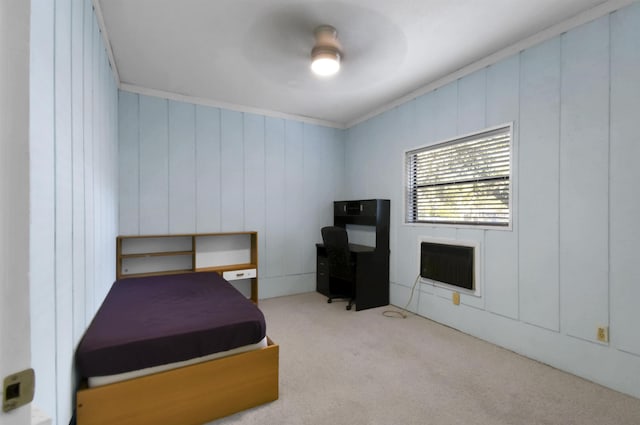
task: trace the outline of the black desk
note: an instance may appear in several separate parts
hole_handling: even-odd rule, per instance
[[[356,290],[355,299],[356,311],[376,307],[387,305],[389,304],[389,295],[388,262],[380,261],[380,250],[377,250],[373,247],[355,244],[349,244],[352,257],[356,265]],[[328,265],[325,248],[323,244],[316,244],[317,254],[317,291],[329,297],[329,282]],[[386,257],[388,259],[389,253],[387,250]]]

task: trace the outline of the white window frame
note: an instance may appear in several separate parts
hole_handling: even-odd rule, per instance
[[[513,121],[469,133],[404,150],[402,158],[403,164],[402,168],[403,172],[403,214],[402,223],[407,226],[428,227],[446,227],[508,231],[512,230],[514,221],[513,206],[514,195],[513,191],[514,173],[515,175],[513,156],[515,140]],[[510,135],[509,154],[510,169],[509,172],[509,201],[508,205],[509,217],[509,223],[506,225],[496,225],[484,223],[470,223],[458,222],[454,223],[448,222],[415,222],[407,221],[408,213],[408,200],[409,191],[407,163],[407,154],[421,149],[435,148],[439,145],[452,144],[456,142],[486,133],[498,130],[503,128],[507,128]]]

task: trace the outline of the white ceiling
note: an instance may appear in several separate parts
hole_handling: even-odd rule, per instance
[[[122,88],[143,93],[170,95],[196,102],[273,115],[294,117],[345,128],[387,108],[397,100],[413,96],[456,71],[469,69],[482,58],[511,49],[514,53],[537,40],[557,34],[573,25],[606,13],[630,1],[576,0],[353,0],[331,1],[301,0],[94,0]],[[329,24],[337,28],[344,55],[341,71],[336,77],[322,79],[312,75],[308,66],[314,28],[321,24]]]

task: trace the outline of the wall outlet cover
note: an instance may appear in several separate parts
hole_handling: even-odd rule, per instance
[[[605,342],[605,343],[609,341],[609,333],[608,326],[601,326],[597,328],[597,340],[601,342]]]
[[[35,374],[32,368],[5,377],[3,384],[2,406],[4,412],[8,412],[29,403],[33,400],[35,389]]]

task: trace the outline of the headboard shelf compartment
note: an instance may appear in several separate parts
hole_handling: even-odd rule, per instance
[[[169,256],[192,255],[194,251],[167,251],[165,252],[152,252],[148,253],[126,254],[122,254],[122,258],[143,258],[152,257]]]
[[[221,272],[223,273],[229,271],[241,270],[248,269],[252,269],[256,266],[252,263],[245,263],[243,264],[237,264],[220,266],[204,267],[197,267],[195,271],[200,272],[211,272],[209,271]]]
[[[246,275],[251,282],[251,300],[256,304],[258,300],[258,256],[257,231],[243,231],[239,232],[211,233],[176,234],[172,235],[125,235],[116,237],[116,279],[175,273],[216,271],[220,274],[232,272],[234,276]]]

